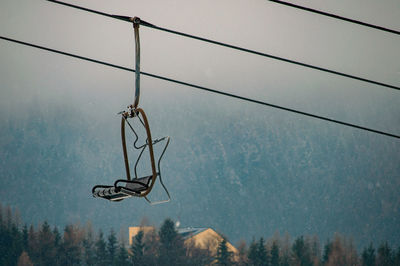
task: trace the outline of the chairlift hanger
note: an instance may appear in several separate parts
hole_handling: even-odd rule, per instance
[[[160,164],[171,139],[167,136],[156,140],[152,140],[150,128],[147,117],[143,109],[138,107],[140,96],[140,50],[139,27],[141,20],[137,17],[114,16],[133,23],[135,42],[135,94],[133,104],[129,106],[127,111],[120,112],[121,116],[121,136],[124,160],[126,172],[126,179],[119,179],[114,182],[114,185],[97,185],[92,188],[92,196],[102,198],[112,201],[120,201],[126,198],[133,197],[143,197],[151,204],[157,204],[170,201],[170,195],[162,180]],[[136,160],[134,168],[135,178],[131,177],[126,139],[126,128],[127,124],[135,137],[132,147],[140,152]],[[146,149],[148,149],[150,158],[151,170],[151,175],[142,177],[138,177],[137,172],[137,167],[142,155]],[[162,201],[152,202],[148,197],[155,184],[158,176],[159,180],[168,198]],[[147,136],[145,144],[138,146],[137,144],[139,137],[134,128],[135,123],[144,127]],[[157,161],[157,167],[154,155],[154,145],[160,142],[165,142],[164,147]],[[133,119],[130,124],[129,119]]]

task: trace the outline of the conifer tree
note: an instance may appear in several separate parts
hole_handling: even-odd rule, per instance
[[[385,242],[380,245],[378,249],[377,260],[377,264],[380,266],[393,266],[395,258],[393,253],[390,247],[387,242]]]
[[[106,251],[106,243],[104,240],[103,233],[100,229],[99,233],[98,238],[95,244],[95,251],[96,265],[103,266],[104,264],[104,266],[108,265],[108,263]]]
[[[7,255],[9,251],[9,249],[10,237],[8,231],[5,226],[6,225],[2,224],[0,230],[0,255],[1,253],[0,260],[0,265],[7,265],[9,259]]]
[[[117,243],[117,239],[115,233],[113,229],[112,228],[108,237],[107,246],[107,251],[108,261],[109,265],[114,265],[116,260],[117,248],[118,248]]]
[[[57,265],[61,264],[60,263],[61,250],[62,246],[62,241],[60,233],[57,227],[55,226],[53,229],[52,233],[54,238],[54,243],[53,241],[54,246],[55,254],[54,264]]]
[[[7,250],[7,246],[6,231],[4,226],[2,222],[1,221],[0,228],[0,254],[6,254]],[[0,265],[4,265],[5,263],[5,258],[2,256],[0,256]]]
[[[91,228],[88,228],[84,239],[82,245],[83,245],[84,253],[84,260],[87,266],[88,265],[95,265],[96,260],[94,246],[94,239],[93,232]]]
[[[237,265],[239,266],[243,266],[248,265],[248,261],[247,252],[246,242],[243,240],[242,239],[239,243],[238,248],[239,254]]]
[[[133,239],[131,247],[131,261],[133,265],[140,265],[144,264],[144,250],[145,246],[143,242],[144,231],[140,230]]]
[[[36,262],[38,257],[38,244],[37,235],[34,229],[33,225],[30,225],[28,233],[28,253],[30,257],[33,262]]]
[[[73,225],[67,225],[64,230],[64,234],[63,241],[61,247],[61,256],[62,254],[60,261],[61,265],[79,265],[81,261],[81,240],[79,237],[78,233],[78,229],[76,227],[75,229]]]
[[[257,243],[253,240],[252,244],[250,245],[248,258],[250,263],[250,265],[261,266],[265,266],[270,265],[270,257],[267,250],[265,246],[265,242],[263,237],[261,237]]]
[[[54,239],[54,243],[55,247],[59,247],[61,244],[61,240],[62,242],[61,236],[57,227],[55,226],[53,229],[52,234],[53,232]]]
[[[159,231],[160,246],[159,253],[159,263],[166,265],[182,265],[184,262],[185,248],[184,250],[183,240],[176,230],[174,224],[174,222],[170,219],[166,219],[162,225]]]
[[[265,247],[265,242],[263,237],[261,237],[258,243],[257,247],[257,251],[258,255],[259,265],[264,266],[268,266],[269,264],[269,255]]]
[[[19,257],[23,249],[22,235],[15,224],[7,219],[6,220],[6,225],[2,224],[0,228],[0,265],[16,265]],[[11,212],[6,215],[11,215]]]
[[[395,255],[394,256],[394,265],[400,265],[400,246],[399,246]]]
[[[375,250],[373,246],[372,242],[371,242],[368,248],[364,248],[363,252],[362,253],[362,265],[365,266],[375,266],[376,258],[375,254]]]
[[[160,243],[158,234],[155,229],[154,229],[147,231],[143,238],[144,239],[143,244],[144,242],[144,265],[157,265],[159,258]]]
[[[312,261],[314,265],[316,265],[320,263],[321,257],[320,243],[318,238],[317,236],[313,236],[313,237],[307,239],[308,241],[309,248],[311,261]]]
[[[295,241],[292,246],[292,252],[294,261],[296,265],[307,266],[311,266],[313,265],[312,260],[310,254],[309,246],[305,241],[303,236],[299,236]]]
[[[22,233],[22,237],[23,249],[24,251],[28,251],[28,228],[26,224],[23,226]]]
[[[124,246],[123,243],[120,243],[118,249],[116,258],[116,262],[115,265],[118,266],[124,266],[129,264],[129,255],[127,250]]]
[[[279,253],[279,247],[277,241],[273,241],[271,248],[271,256],[270,265],[273,266],[279,266],[279,260],[280,262]]]
[[[223,238],[218,247],[216,259],[217,265],[224,266],[231,265],[232,263],[232,253],[228,250],[226,238]]]
[[[286,232],[281,242],[280,249],[281,249],[280,260],[280,266],[290,266],[291,258],[290,235]]]
[[[46,266],[49,266],[54,265],[54,261],[56,257],[56,252],[54,246],[54,237],[51,231],[49,224],[45,221],[42,226],[41,229],[38,234],[38,242],[39,260],[38,264]]]
[[[23,246],[22,235],[17,226],[17,224],[12,223],[10,233],[11,240],[10,247],[10,251],[9,255],[11,259],[12,263],[12,265],[14,265],[18,262],[17,261],[23,250]]]
[[[252,265],[256,266],[260,265],[258,254],[258,248],[257,244],[253,238],[252,244],[251,242],[248,253],[248,258],[250,265]]]
[[[329,257],[332,251],[332,243],[328,238],[326,245],[325,243],[324,249],[322,261],[323,265],[327,264],[329,260]]]

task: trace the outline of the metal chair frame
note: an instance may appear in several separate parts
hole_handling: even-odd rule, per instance
[[[170,137],[164,137],[160,139],[152,140],[150,128],[147,117],[143,109],[138,107],[140,96],[140,50],[139,27],[141,20],[137,17],[132,18],[130,17],[116,16],[133,23],[135,42],[135,94],[133,104],[128,107],[128,111],[119,113],[122,114],[121,123],[121,136],[125,167],[126,171],[126,180],[120,179],[114,182],[114,186],[99,185],[92,187],[92,193],[94,197],[99,197],[114,201],[119,201],[125,198],[132,197],[143,197],[151,204],[156,204],[170,201],[170,195],[162,180],[160,163],[170,142]],[[135,177],[131,178],[128,154],[126,142],[126,126],[127,124],[135,136],[133,147],[134,148],[141,151],[135,163],[134,169]],[[137,167],[143,153],[148,146],[152,173],[150,176],[148,176],[139,178],[137,174]],[[150,201],[147,196],[151,192],[156,181],[158,176],[160,181],[169,199],[156,202]],[[128,120],[131,118],[138,118],[140,122],[145,129],[147,137],[146,139],[146,143],[140,146],[136,146],[139,138],[138,135]],[[157,162],[157,169],[155,164],[153,145],[154,145],[162,141],[167,141]],[[120,185],[123,182],[125,186]]]

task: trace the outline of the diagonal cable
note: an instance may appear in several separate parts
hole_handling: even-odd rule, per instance
[[[301,115],[342,125],[386,136],[395,138],[400,139],[400,135],[397,135],[390,133],[373,129],[342,121],[333,119],[315,114],[309,113],[294,109],[257,100],[233,94],[202,86],[158,75],[150,73],[145,72],[141,72],[141,74],[147,76],[162,80],[163,80],[198,89],[234,98],[245,101],[267,106],[274,108]],[[96,63],[123,70],[133,72],[136,70],[129,68],[125,67],[94,59],[69,53],[62,51],[18,40],[2,36],[0,36],[0,39],[19,44],[32,47],[51,52],[91,62]]]
[[[375,29],[391,33],[398,35],[400,35],[400,31],[368,23],[353,19],[326,12],[298,5],[284,1],[276,0],[268,0],[268,1],[287,6],[299,9],[313,13],[333,18],[356,24]]]

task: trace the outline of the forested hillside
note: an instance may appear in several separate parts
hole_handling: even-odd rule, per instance
[[[19,208],[27,223],[37,223],[46,219],[49,223],[63,227],[68,224],[91,220],[94,226],[105,230],[138,224],[144,215],[159,223],[167,216],[180,221],[183,226],[211,227],[223,231],[233,242],[243,238],[250,242],[253,236],[288,232],[294,236],[317,234],[322,241],[338,232],[353,237],[358,249],[373,241],[376,245],[385,240],[394,245],[400,244],[400,199],[398,195],[400,166],[399,145],[394,140],[319,122],[282,117],[280,112],[268,112],[255,106],[232,109],[229,104],[218,105],[218,111],[208,108],[193,110],[192,106],[213,106],[220,102],[211,98],[200,99],[188,98],[176,107],[172,98],[164,97],[164,107],[156,104],[147,111],[154,138],[171,135],[171,143],[162,163],[164,181],[171,192],[172,202],[158,206],[151,206],[139,199],[129,199],[116,204],[91,197],[91,187],[96,184],[110,184],[125,175],[119,131],[120,119],[111,109],[120,110],[114,103],[105,110],[88,107],[75,108],[67,102],[59,103],[38,101],[24,107],[24,112],[8,110],[1,114],[0,143],[0,194],[4,203]],[[158,183],[152,196],[163,198]]]

